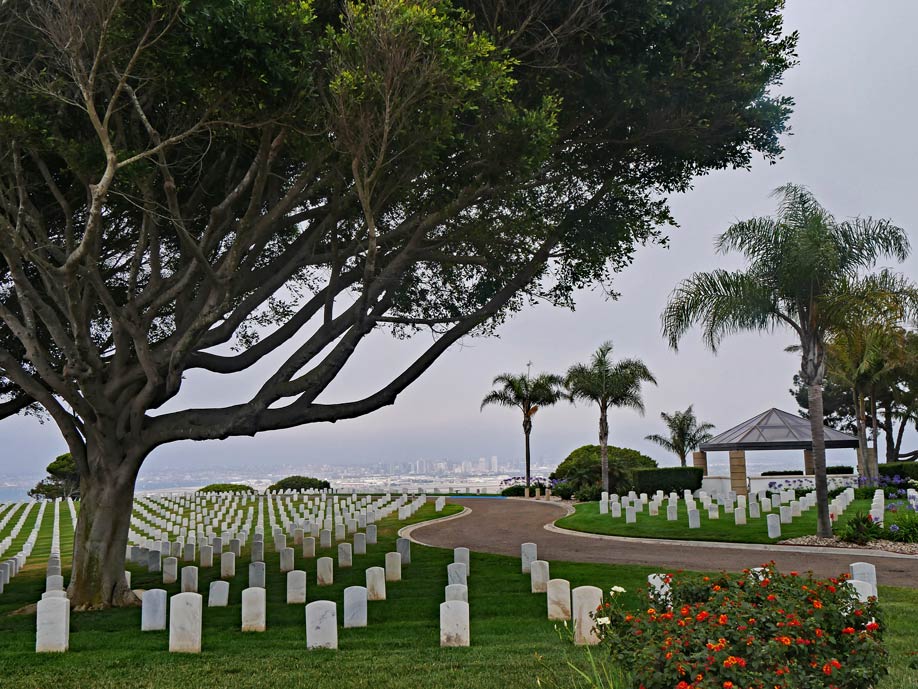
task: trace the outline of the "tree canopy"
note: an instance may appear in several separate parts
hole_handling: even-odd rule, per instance
[[[280,491],[307,490],[311,489],[316,490],[328,489],[331,487],[329,481],[311,477],[295,475],[284,478],[268,487],[268,491]]]
[[[55,458],[46,468],[49,476],[38,483],[28,493],[30,497],[41,499],[73,498],[78,499],[80,495],[80,474],[75,462],[70,453],[65,453]]]
[[[486,333],[533,299],[570,306],[576,288],[605,281],[629,264],[636,244],[660,239],[670,215],[664,198],[712,169],[748,166],[754,154],[777,157],[792,102],[772,91],[794,60],[796,34],[783,35],[781,0],[232,0],[6,0],[0,11],[0,415],[42,407],[59,428],[84,478],[71,590],[78,606],[132,599],[123,579],[123,550],[130,497],[139,467],[154,448],[174,441],[217,439],[361,416],[390,404],[452,344],[468,334]],[[433,331],[428,349],[378,386],[346,399],[324,394],[370,333],[384,329],[406,337],[420,328]],[[261,378],[246,398],[186,406],[176,399],[185,384],[244,371]]]

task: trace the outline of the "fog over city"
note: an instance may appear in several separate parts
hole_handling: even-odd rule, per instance
[[[912,37],[918,22],[918,2],[902,0],[877,3],[836,0],[790,0],[786,15],[786,29],[800,31],[799,65],[790,71],[780,91],[796,100],[784,157],[774,165],[757,159],[750,171],[722,171],[697,180],[693,191],[669,199],[678,227],[669,229],[670,245],[639,247],[633,264],[615,280],[616,300],[597,290],[579,293],[575,312],[541,304],[514,315],[495,338],[467,339],[452,348],[390,407],[363,418],[215,442],[182,442],[156,449],[142,468],[139,481],[172,476],[176,485],[184,485],[181,477],[199,471],[241,480],[261,475],[347,465],[381,465],[400,472],[419,460],[461,462],[497,459],[497,469],[519,467],[522,455],[521,417],[513,409],[478,408],[496,373],[525,371],[562,373],[573,363],[585,361],[605,339],[614,342],[614,358],[639,357],[649,366],[660,385],[645,387],[646,416],[625,409],[611,412],[610,444],[640,449],[665,466],[679,461],[643,437],[664,431],[658,415],[693,405],[700,420],[713,422],[719,432],[773,406],[796,413],[798,407],[788,391],[800,360],[783,349],[794,342],[790,331],[729,336],[716,356],[704,347],[696,330],[685,337],[677,353],[661,337],[660,313],[675,284],[695,271],[742,266],[739,256],[717,256],[712,240],[735,220],[774,213],[773,188],[789,181],[805,185],[839,218],[856,215],[887,217],[906,229],[918,246],[918,207],[916,203],[918,145],[913,116],[918,109],[918,58]],[[422,333],[405,342],[381,332],[366,340],[321,401],[345,401],[373,392],[428,345],[431,336]],[[28,484],[40,479],[49,460],[66,449],[53,423],[20,417],[0,423],[0,484]],[[534,466],[551,468],[576,447],[597,441],[597,411],[589,405],[564,403],[536,414],[532,439]],[[230,404],[251,393],[285,350],[245,375],[188,374],[182,393],[169,407]],[[766,465],[803,468],[799,452],[779,456],[749,454],[751,474]],[[918,279],[918,248],[898,270]],[[854,451],[830,451],[828,463],[854,463]],[[918,434],[910,428],[902,450],[918,448]],[[726,465],[726,457],[711,456],[712,474]]]

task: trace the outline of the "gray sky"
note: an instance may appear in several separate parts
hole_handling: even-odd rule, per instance
[[[723,430],[773,405],[795,413],[797,407],[787,392],[799,362],[782,349],[793,341],[789,331],[767,336],[748,334],[729,337],[716,357],[702,347],[697,331],[688,335],[677,354],[668,349],[660,336],[659,315],[673,286],[694,271],[739,266],[739,258],[714,255],[712,240],[734,220],[773,213],[772,189],[788,181],[807,185],[836,216],[869,215],[892,218],[918,242],[918,208],[913,204],[918,181],[918,138],[915,134],[918,62],[912,34],[918,23],[918,3],[911,0],[789,0],[785,26],[800,31],[799,65],[788,74],[781,91],[797,99],[784,157],[774,166],[758,160],[751,171],[727,171],[698,180],[693,191],[670,200],[679,227],[671,233],[671,246],[639,249],[634,265],[616,279],[620,300],[607,302],[601,292],[583,292],[574,313],[544,305],[524,311],[502,328],[499,338],[468,340],[449,351],[391,407],[364,418],[218,442],[177,444],[156,450],[141,473],[167,469],[289,463],[352,463],[446,457],[456,460],[481,456],[520,457],[522,441],[518,412],[492,408],[479,413],[479,403],[497,372],[520,372],[531,359],[534,371],[562,372],[572,363],[585,360],[606,338],[614,341],[616,357],[639,357],[649,365],[660,384],[645,391],[646,417],[627,410],[612,412],[610,442],[646,451],[665,464],[677,461],[643,439],[645,435],[662,430],[658,412],[694,406],[699,416]],[[347,371],[322,399],[341,400],[362,396],[387,380],[428,343],[423,334],[411,343],[378,336],[364,344]],[[65,449],[54,426],[16,418],[0,424],[0,477],[31,473],[38,479],[50,458]],[[533,438],[534,460],[561,460],[572,448],[596,441],[597,411],[582,404],[545,409],[536,416]],[[243,396],[260,382],[256,376],[227,378],[188,376],[181,404],[225,404]],[[898,269],[918,280],[918,245],[915,256]],[[918,439],[911,431],[905,449],[915,449]]]

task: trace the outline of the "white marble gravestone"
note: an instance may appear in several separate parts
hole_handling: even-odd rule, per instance
[[[572,590],[572,610],[574,634],[574,644],[579,645],[594,645],[599,643],[600,638],[594,631],[595,623],[593,615],[602,603],[602,590],[594,586],[580,586]]]
[[[336,605],[333,601],[319,600],[305,606],[307,649],[337,649],[338,645],[337,624],[337,614]]]
[[[195,593],[182,593],[172,597],[170,601],[169,614],[169,651],[173,653],[201,653],[202,625],[202,595]]]
[[[361,586],[351,586],[344,589],[344,628],[355,628],[367,626],[367,609],[368,593],[366,588]]]
[[[465,601],[452,600],[440,604],[440,647],[466,647],[470,645],[470,632],[469,605]]]
[[[571,590],[569,581],[564,579],[550,579],[548,583],[547,592],[547,599],[548,619],[557,621],[570,620],[572,615],[571,596]]]

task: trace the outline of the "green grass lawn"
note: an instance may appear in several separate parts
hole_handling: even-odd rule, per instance
[[[791,524],[781,524],[782,536],[777,539],[769,539],[767,532],[766,514],[757,519],[747,519],[747,525],[736,526],[732,515],[727,515],[721,510],[720,518],[716,520],[708,519],[706,510],[700,508],[701,529],[689,529],[687,510],[684,501],[678,502],[678,520],[667,521],[665,502],[661,507],[659,516],[649,516],[646,505],[643,512],[636,515],[636,523],[627,525],[623,510],[621,518],[613,518],[611,514],[599,514],[599,502],[582,503],[575,506],[575,513],[556,521],[557,526],[577,531],[609,535],[651,538],[770,544],[781,540],[816,534],[816,507],[812,508],[793,520]],[[870,500],[855,500],[841,516],[836,524],[841,524],[858,511],[868,513],[870,508]]]
[[[517,558],[472,553],[470,584],[472,648],[441,649],[438,644],[438,608],[446,581],[446,565],[452,561],[452,551],[412,545],[412,564],[403,568],[403,582],[388,584],[388,601],[370,603],[368,628],[339,630],[339,651],[306,651],[303,605],[288,606],[284,603],[285,587],[276,553],[267,553],[268,631],[260,635],[239,632],[241,591],[247,580],[248,552],[239,562],[228,609],[204,609],[204,651],[199,657],[168,654],[168,632],[141,633],[139,608],[72,614],[70,653],[58,655],[34,654],[34,615],[10,615],[14,610],[38,600],[44,585],[43,557],[30,560],[29,566],[0,597],[0,688],[89,689],[109,687],[223,689],[312,687],[350,689],[427,688],[460,687],[471,689],[537,687],[537,677],[550,686],[571,686],[567,661],[586,666],[586,652],[560,640],[555,625],[545,618],[545,596],[529,593],[529,576],[521,574]],[[918,671],[908,668],[908,651],[917,647],[915,618],[918,614],[918,591],[882,587],[880,593],[889,624],[891,674],[881,689],[918,686]],[[621,600],[630,609],[641,605],[636,592],[645,585],[647,575],[659,568],[551,562],[551,576],[570,579],[572,586],[591,584],[605,589],[618,584],[629,590]],[[355,569],[335,571],[335,587],[316,588],[314,563],[297,557],[297,566],[309,572],[308,600],[327,599],[338,601],[340,618],[343,587],[363,583],[365,567],[383,564],[385,553],[394,550],[397,522],[389,518],[380,524],[379,544],[365,556],[355,556]],[[161,578],[133,569],[134,587],[161,587]],[[46,553],[50,544],[51,522],[47,511],[35,554]],[[200,572],[200,590],[204,592],[220,571],[218,567]],[[430,503],[410,521],[418,521],[436,516]],[[69,538],[62,543],[63,553],[69,552]],[[172,594],[179,589],[175,585],[165,587]]]

